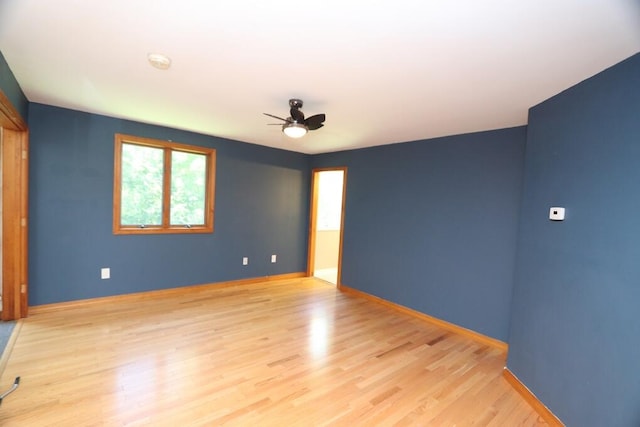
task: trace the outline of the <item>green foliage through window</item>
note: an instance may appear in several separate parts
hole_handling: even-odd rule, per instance
[[[122,184],[121,207],[121,225],[162,225],[163,182],[163,149],[129,144],[122,144]]]
[[[117,134],[115,140],[114,207],[114,234],[157,233],[213,232],[213,211],[215,156],[215,150],[211,149]]]
[[[172,152],[171,201],[171,210],[170,212],[171,224],[178,224],[183,225],[204,224],[205,214],[206,157],[201,154],[197,154],[175,151]]]

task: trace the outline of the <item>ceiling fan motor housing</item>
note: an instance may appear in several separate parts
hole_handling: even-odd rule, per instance
[[[289,102],[290,107],[298,109],[298,108],[302,108],[303,104],[303,101],[299,99],[290,99]]]

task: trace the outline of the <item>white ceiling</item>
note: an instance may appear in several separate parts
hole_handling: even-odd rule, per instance
[[[305,1],[211,0],[0,0],[0,49],[30,101],[178,128],[242,141],[307,153],[318,153],[522,125],[526,123],[528,108],[640,51],[640,0],[406,0],[384,1],[345,0]],[[288,118],[288,98],[302,98],[304,114],[327,113],[326,126],[298,140],[288,139],[263,111]],[[149,66],[147,54],[160,51],[172,59],[172,67],[165,72]]]

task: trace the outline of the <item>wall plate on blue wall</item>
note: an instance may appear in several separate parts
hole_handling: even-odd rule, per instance
[[[551,207],[549,213],[549,219],[555,221],[561,221],[565,219],[565,208],[563,207]]]

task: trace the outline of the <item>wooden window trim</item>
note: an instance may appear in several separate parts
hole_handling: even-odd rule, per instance
[[[113,202],[113,233],[117,235],[128,234],[179,234],[210,233],[214,231],[215,170],[216,160],[216,149],[178,143],[128,135],[117,133],[114,140],[114,179]],[[162,226],[146,226],[142,228],[135,226],[121,226],[120,221],[121,216],[122,148],[123,143],[159,148],[165,150],[164,160],[163,205]],[[205,225],[173,226],[169,223],[170,210],[171,164],[171,151],[180,151],[205,155],[207,160],[207,167],[205,205]]]

